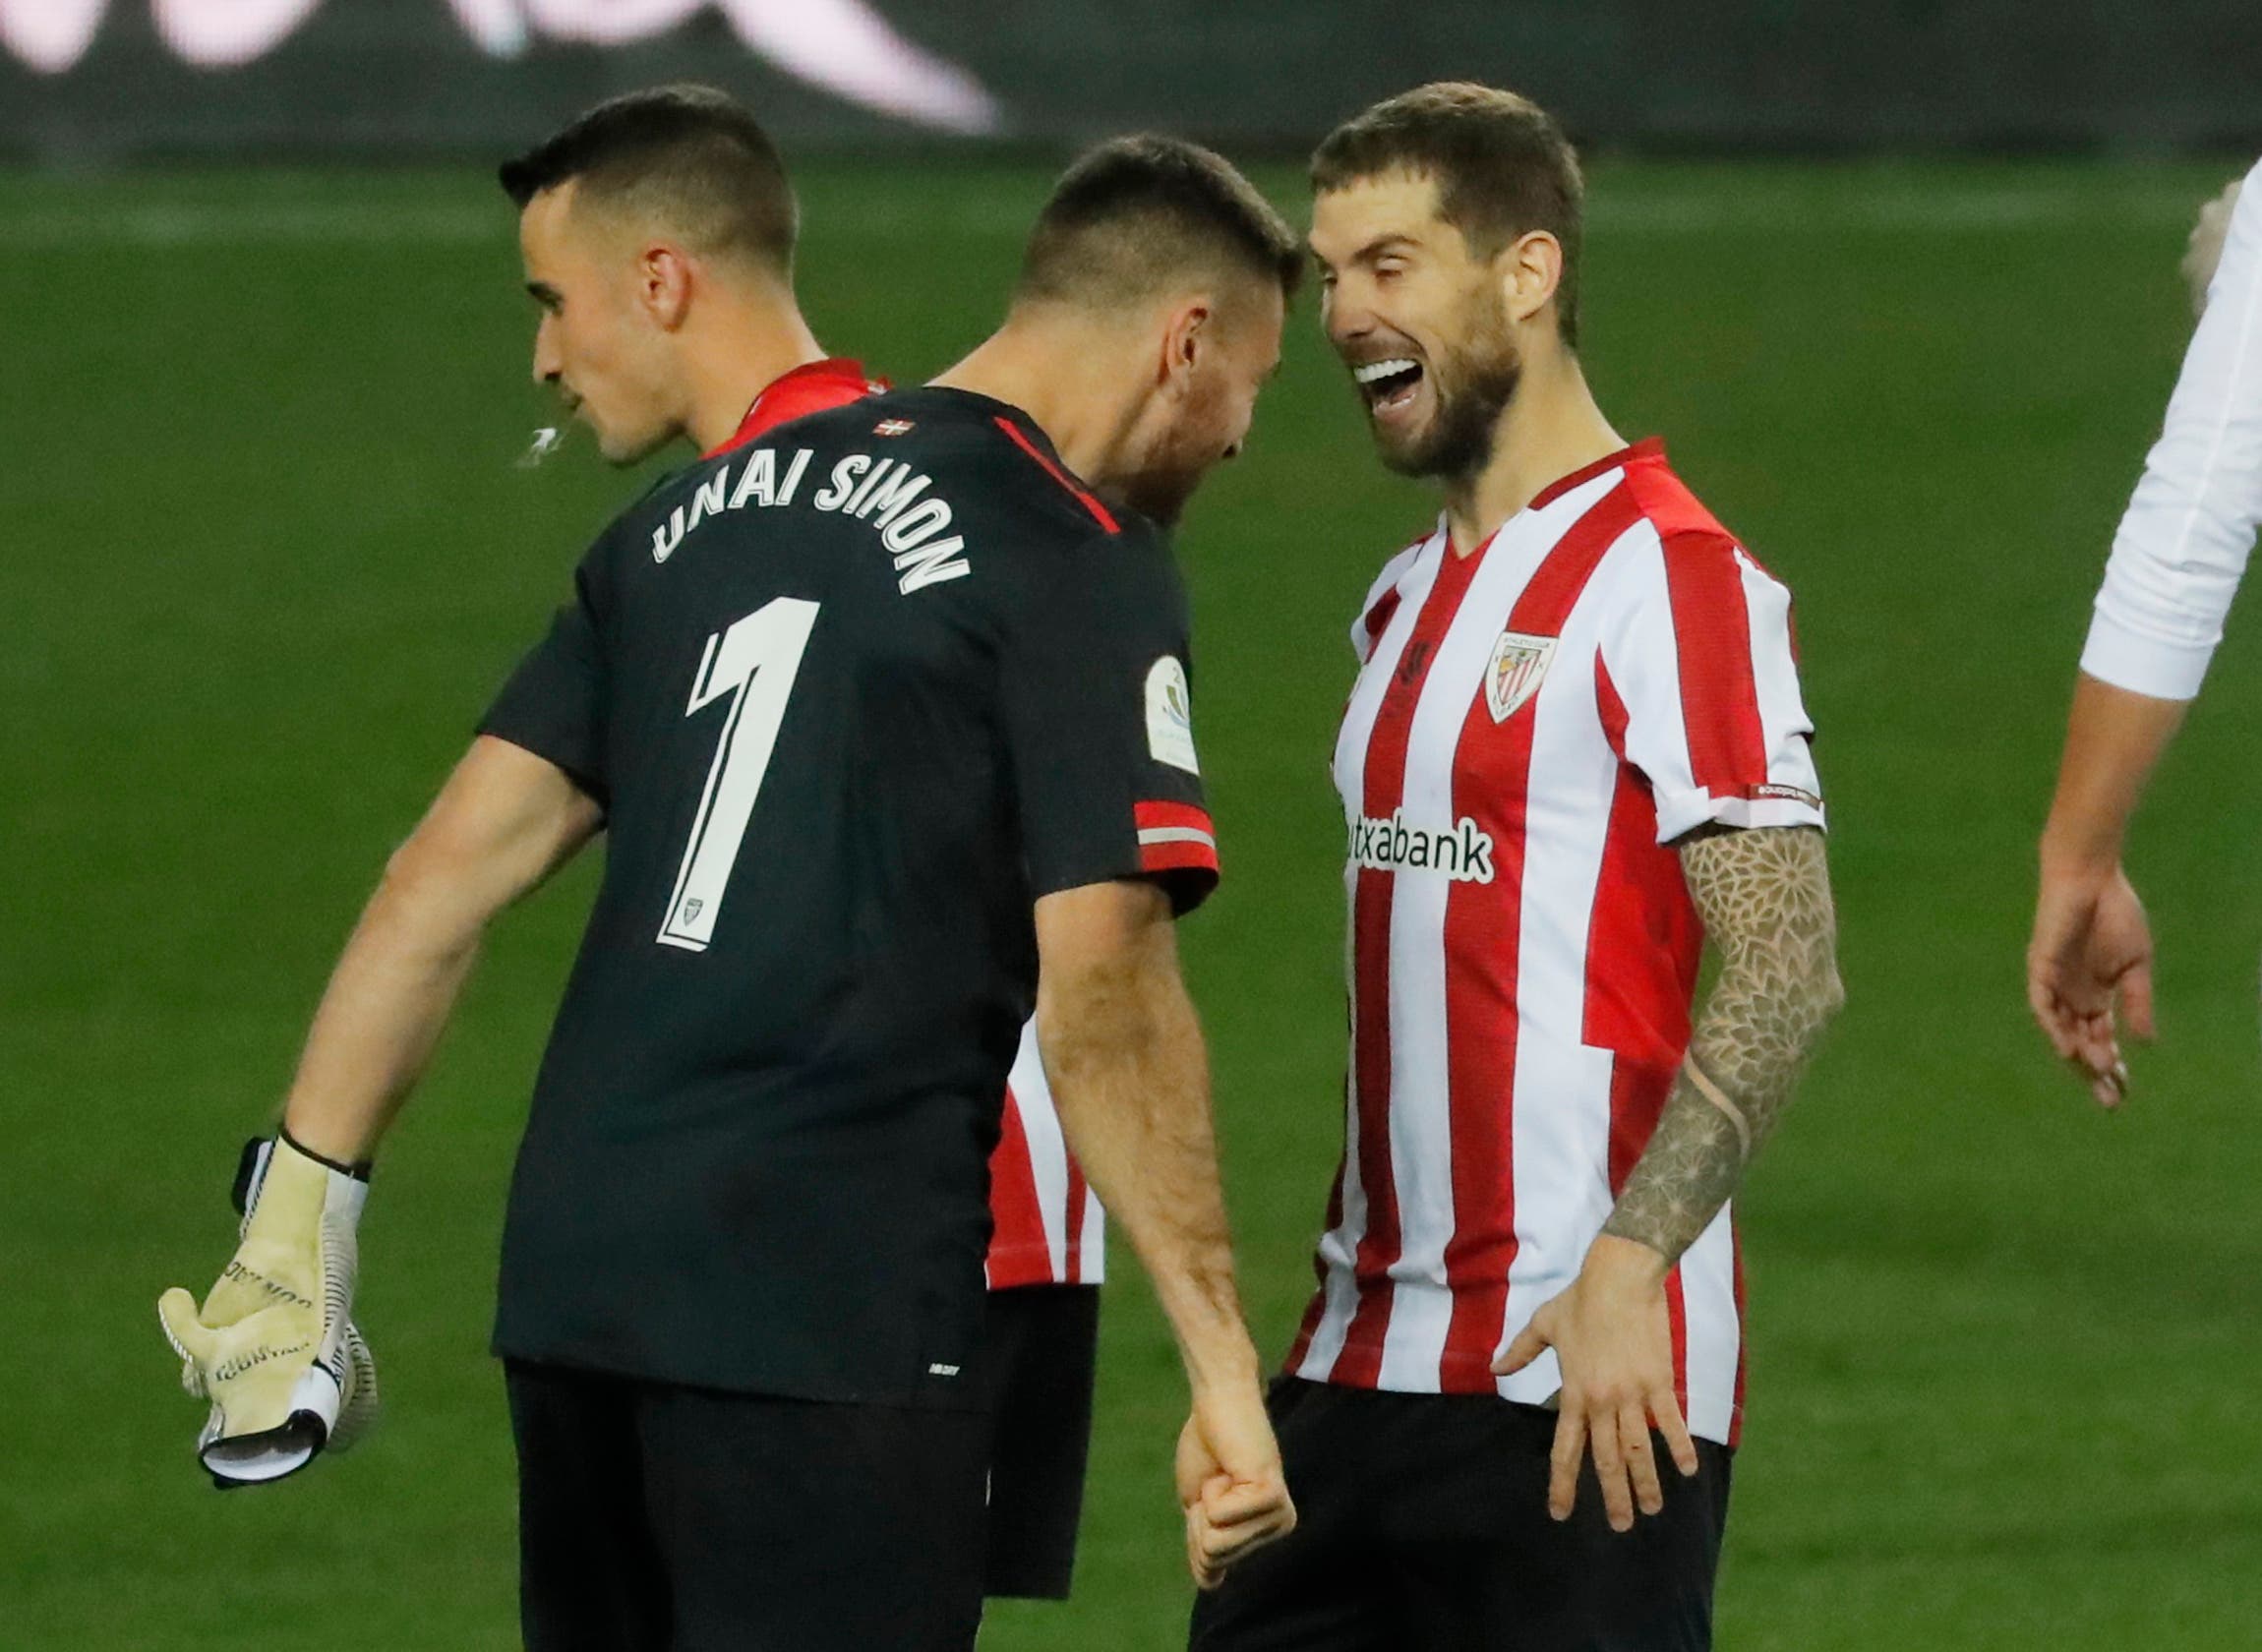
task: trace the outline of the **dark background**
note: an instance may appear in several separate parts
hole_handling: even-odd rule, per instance
[[[1510,85],[1547,104],[1587,147],[1750,151],[1894,148],[2162,149],[2262,142],[2262,5],[2245,0],[1877,0],[1821,4],[1792,0],[869,0],[906,39],[969,72],[995,99],[989,137],[1048,148],[1149,124],[1234,144],[1298,148],[1351,109],[1415,82],[1451,76]],[[672,78],[714,80],[748,97],[792,149],[892,148],[934,132],[810,87],[747,47],[732,16],[781,15],[775,0],[611,0],[690,15],[659,35],[608,49],[558,37],[599,0],[476,0],[519,28],[514,56],[483,51],[447,0],[322,0],[297,30],[256,61],[223,71],[193,67],[160,36],[153,10],[169,0],[110,0],[100,30],[67,73],[42,74],[0,45],[0,157],[79,162],[281,149],[298,154],[452,155],[506,148],[610,92]],[[0,13],[83,5],[89,0],[0,0]],[[200,0],[205,7],[276,5],[279,0]]]

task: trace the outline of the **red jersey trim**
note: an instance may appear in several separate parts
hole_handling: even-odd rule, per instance
[[[1085,489],[1024,435],[1012,421],[1002,416],[996,416],[993,423],[1064,489],[1073,496],[1109,535],[1120,533],[1119,522],[1095,496]]]
[[[1539,509],[1573,489],[1612,469],[1646,460],[1663,460],[1664,454],[1662,439],[1651,437],[1628,445],[1557,479],[1535,495],[1524,508],[1529,511]]]
[[[1134,818],[1143,869],[1150,872],[1201,869],[1215,874],[1220,870],[1214,824],[1210,815],[1199,806],[1162,801],[1148,801],[1135,804]]]
[[[827,358],[798,366],[769,383],[755,397],[731,439],[701,457],[709,460],[743,447],[784,423],[884,391],[888,386],[885,381],[870,380],[860,361],[849,358]]]

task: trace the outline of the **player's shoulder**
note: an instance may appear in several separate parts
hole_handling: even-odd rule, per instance
[[[1441,521],[1390,554],[1371,582],[1362,605],[1362,611],[1369,610],[1396,591],[1424,551],[1443,529]]]
[[[1662,564],[1669,577],[1738,572],[1746,568],[1771,581],[1774,576],[1758,563],[1742,540],[1720,521],[1669,462],[1662,443],[1651,438],[1630,449],[1623,467],[1622,484],[1639,518],[1656,538]]]
[[[1370,584],[1350,632],[1353,651],[1363,664],[1401,603],[1403,582],[1430,544],[1443,530],[1442,521],[1390,555]]]

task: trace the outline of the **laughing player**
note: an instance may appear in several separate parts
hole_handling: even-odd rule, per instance
[[[1840,1002],[1818,791],[1789,634],[1789,596],[1695,500],[1654,441],[1626,444],[1590,398],[1576,353],[1582,189],[1575,156],[1552,120],[1525,99],[1473,85],[1433,85],[1377,105],[1333,134],[1314,155],[1314,251],[1330,338],[1352,371],[1383,462],[1443,486],[1441,522],[1383,568],[1352,631],[1360,667],[1334,756],[1347,826],[1352,974],[1346,1149],[1317,1258],[1321,1283],[1271,1403],[1304,1523],[1197,1603],[1191,1639],[1202,1652],[1517,1646],[1524,1652],[1703,1648],[1742,1405],[1742,1289],[1728,1201],[1787,1101],[1810,1047]],[[1700,953],[1707,936],[1721,958],[1717,984],[1691,1025]]]
[[[321,1385],[348,1369],[354,1235],[371,1152],[416,1081],[491,921],[603,831],[606,872],[543,1067],[513,1184],[497,1319],[519,1451],[526,1640],[535,1648],[968,1646],[979,1615],[990,1448],[982,1278],[987,1156],[1014,1048],[1033,1002],[1063,1125],[1154,1278],[1194,1388],[1176,1463],[1194,1571],[1205,1580],[1293,1522],[1235,1296],[1210,1133],[1202,1041],[1177,975],[1170,919],[1205,896],[1217,872],[1188,715],[1184,598],[1157,530],[1245,434],[1299,262],[1278,215],[1219,157],[1163,139],[1103,145],[1065,176],[1040,218],[1004,326],[937,385],[836,407],[745,441],[716,358],[743,342],[743,288],[778,271],[732,191],[686,189],[673,146],[530,187],[520,220],[529,278],[579,330],[568,386],[608,453],[626,458],[689,435],[708,455],[629,508],[583,560],[572,603],[506,687],[427,818],[391,862],[325,995],[236,1257],[203,1308],[169,1292],[164,1317],[214,1410],[205,1459],[225,1478],[272,1477],[323,1446]]]

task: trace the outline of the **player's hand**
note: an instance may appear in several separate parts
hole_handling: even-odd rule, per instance
[[[1664,1497],[1651,1441],[1652,1424],[1664,1440],[1682,1475],[1696,1475],[1699,1460],[1677,1402],[1662,1260],[1648,1247],[1606,1234],[1597,1238],[1572,1287],[1546,1303],[1493,1363],[1496,1374],[1511,1376],[1553,1347],[1562,1371],[1558,1423],[1551,1459],[1548,1511],[1560,1522],[1572,1514],[1582,1458],[1591,1454],[1611,1528],[1631,1531],[1637,1511],[1653,1515],[1663,1510]]]
[[[2072,1067],[2101,1106],[2115,1108],[2125,1096],[2128,1079],[2117,1036],[2121,1027],[2147,1042],[2155,1035],[2152,974],[2153,945],[2144,907],[2118,865],[2104,877],[2044,867],[2027,960],[2028,995],[2033,1013],[2057,1054]]]
[[[1175,1471],[1177,1495],[1185,1518],[1188,1564],[1196,1585],[1204,1590],[1218,1586],[1229,1565],[1251,1552],[1285,1535],[1294,1528],[1296,1513],[1286,1486],[1280,1449],[1258,1387],[1252,1381],[1198,1394],[1177,1445]]]
[[[378,1405],[374,1360],[349,1317],[354,1275],[354,1228],[368,1186],[360,1175],[315,1158],[283,1136],[271,1143],[255,1143],[246,1157],[242,1243],[200,1308],[189,1291],[175,1286],[158,1303],[161,1327],[182,1364],[182,1384],[193,1394],[210,1400],[210,1412],[198,1443],[199,1457],[218,1485],[233,1486],[278,1479],[303,1467],[325,1448],[344,1450],[374,1419]]]

